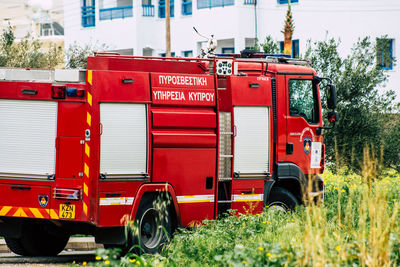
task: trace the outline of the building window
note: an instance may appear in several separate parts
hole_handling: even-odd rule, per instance
[[[197,7],[198,9],[207,8],[219,7],[230,6],[234,5],[234,0],[197,0]]]
[[[57,22],[52,22],[48,23],[41,23],[40,26],[40,36],[60,36],[64,35],[64,28]]]
[[[298,58],[300,57],[299,48],[299,40],[292,40],[292,57],[294,58]]]
[[[83,0],[83,4],[81,8],[82,18],[82,26],[85,27],[91,27],[95,26],[95,0]]]
[[[234,48],[232,47],[223,47],[222,50],[222,54],[233,54],[234,52]]]
[[[379,38],[381,39],[377,39],[377,64],[381,69],[386,70],[392,70],[393,68],[393,39],[387,39]]]
[[[299,58],[300,55],[299,50],[299,40],[292,40],[292,53],[291,57],[294,58]],[[284,41],[280,41],[279,43],[280,47],[280,53],[283,53],[284,51]]]
[[[278,4],[288,4],[288,0],[278,0]],[[290,0],[290,3],[298,3],[298,0]]]
[[[166,11],[165,6],[165,0],[159,0],[159,17],[161,18],[165,18]],[[170,17],[174,17],[174,0],[170,0]]]
[[[192,58],[193,56],[193,51],[191,50],[187,50],[189,51],[183,51],[182,53],[183,57],[187,57]]]
[[[166,57],[166,53],[162,53],[161,52],[160,57]],[[171,52],[171,57],[175,57],[175,52]]]
[[[142,0],[142,12],[143,10],[142,16],[147,17],[154,17],[154,5],[152,4],[152,0]]]
[[[182,0],[182,14],[185,15],[191,15],[192,13],[192,0]]]

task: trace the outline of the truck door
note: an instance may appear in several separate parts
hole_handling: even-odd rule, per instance
[[[270,177],[271,172],[272,144],[271,146],[272,114],[272,107],[271,82],[269,77],[259,76],[260,77],[232,76],[228,78],[228,90],[231,90],[232,97],[233,145],[233,177],[231,187],[231,209],[235,209],[240,213],[254,213],[261,212],[263,208],[263,190],[265,181]],[[224,152],[220,151],[221,163],[225,160],[230,151]],[[230,141],[230,138],[220,143],[220,148],[226,147],[226,141]],[[229,129],[223,129],[224,133]],[[226,179],[222,177],[226,185]]]
[[[93,91],[93,108],[99,110],[99,133],[98,137],[92,130],[92,140],[99,138],[99,158],[100,162],[99,169],[99,199],[98,226],[115,226],[124,225],[131,212],[137,190],[142,183],[149,180],[148,170],[149,148],[148,103],[150,98],[148,74],[143,73],[108,71],[94,71],[93,76],[93,87],[97,89]],[[92,124],[98,119],[94,116]]]
[[[317,83],[313,79],[313,74],[308,75],[287,75],[286,78],[287,134],[287,142],[286,147],[287,161],[294,163],[305,173],[315,173],[315,169],[319,169],[320,167],[322,148],[322,136],[317,134],[317,128],[322,126],[321,108],[319,99],[320,99],[318,87]]]

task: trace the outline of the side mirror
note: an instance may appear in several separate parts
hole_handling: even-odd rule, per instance
[[[331,124],[331,126],[318,127],[316,130],[316,134],[318,135],[322,135],[322,130],[334,129],[333,128],[335,124],[338,120],[338,115],[336,111],[329,111],[327,115],[327,118],[328,120]]]
[[[328,120],[330,123],[334,123],[338,121],[338,115],[336,111],[332,111],[328,112]]]
[[[328,84],[327,87],[327,105],[329,109],[335,109],[336,107],[337,101],[337,97],[335,85],[331,84]]]

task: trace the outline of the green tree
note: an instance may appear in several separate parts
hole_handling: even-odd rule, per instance
[[[257,51],[263,50],[261,51],[267,54],[277,54],[280,52],[279,49],[277,41],[273,39],[269,34],[265,39],[263,43],[259,43],[257,39],[254,49]]]
[[[10,26],[4,30],[0,38],[0,67],[34,68],[53,68],[63,62],[63,51],[61,47],[58,47],[54,44],[50,44],[48,49],[44,50],[42,42],[36,39],[28,37],[24,38],[18,42],[15,41],[15,37],[11,27]]]
[[[334,129],[325,131],[324,135],[326,146],[327,159],[342,165],[346,165],[352,170],[362,170],[363,147],[371,145],[372,153],[379,156],[383,145],[388,156],[385,159],[385,163],[393,162],[395,152],[393,147],[388,146],[390,136],[394,134],[395,125],[391,125],[390,129],[386,129],[389,125],[385,122],[385,118],[397,111],[397,107],[394,103],[395,95],[393,91],[382,93],[378,92],[378,88],[382,87],[387,79],[387,73],[376,64],[376,44],[367,37],[357,41],[351,50],[351,54],[344,58],[340,57],[338,50],[340,42],[332,38],[324,41],[313,42],[309,41],[305,57],[312,62],[312,66],[317,72],[319,76],[331,78],[336,85],[338,100],[337,110],[339,115],[339,121]],[[324,101],[322,106],[326,108]],[[397,152],[397,160],[400,157]]]
[[[290,0],[288,2],[288,7],[284,23],[284,27],[282,31],[281,32],[283,33],[284,37],[284,54],[291,55],[292,55],[292,38],[294,30],[295,27],[291,10]]]
[[[77,42],[74,42],[73,44],[69,46],[66,52],[66,68],[70,69],[73,68],[77,68],[86,69],[87,61],[87,57],[92,56],[97,52],[102,52],[106,50],[107,50],[107,46],[104,44],[85,44],[84,46],[80,46]]]

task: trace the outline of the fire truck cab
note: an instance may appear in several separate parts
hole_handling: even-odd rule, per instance
[[[323,172],[325,149],[322,136],[323,125],[319,86],[323,79],[302,60],[272,57],[262,58],[219,57],[206,59],[130,57],[113,54],[100,53],[88,59],[87,70],[52,70],[0,69],[0,234],[13,252],[22,255],[55,255],[62,251],[72,234],[86,234],[95,236],[96,242],[111,246],[139,244],[144,252],[153,253],[159,250],[168,234],[178,227],[198,226],[205,219],[214,219],[231,209],[241,213],[260,213],[266,205],[288,210],[304,202],[309,197],[323,194],[323,182],[319,174]],[[327,84],[328,107],[334,111],[336,103],[335,86]],[[138,231],[126,236],[124,227],[134,221]],[[334,123],[337,115],[331,110],[329,120]]]

